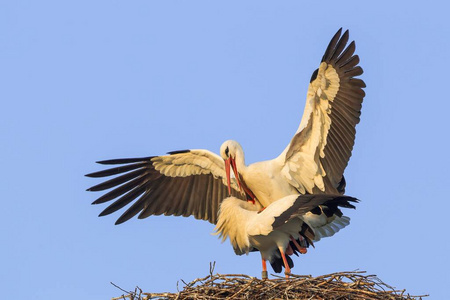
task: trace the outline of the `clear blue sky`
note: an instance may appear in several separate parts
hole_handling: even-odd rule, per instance
[[[210,261],[217,261],[216,271],[222,273],[243,273],[260,277],[260,254],[237,257],[228,242],[222,244],[212,235],[213,225],[192,218],[156,217],[113,225],[119,214],[101,218],[96,217],[105,206],[90,206],[97,195],[84,190],[98,181],[82,176],[101,168],[93,163],[101,159],[156,155],[187,148],[203,148],[218,152],[222,142],[232,137],[243,145],[248,163],[276,157],[290,141],[300,121],[308,82],[330,39],[340,26],[350,30],[350,37],[356,41],[367,89],[353,155],[346,171],[347,193],[362,200],[356,211],[350,211],[351,225],[334,237],[320,241],[308,254],[295,259],[294,273],[319,275],[336,271],[365,270],[390,284],[414,294],[430,293],[433,299],[444,299],[448,292],[450,243],[448,230],[449,196],[449,72],[450,27],[447,2],[376,1],[365,5],[358,1],[321,1],[319,5],[294,1],[1,1],[0,6],[0,166],[0,189],[2,197],[0,268],[1,297],[19,299],[106,299],[122,294],[109,281],[131,291],[137,285],[147,292],[175,291],[178,279],[188,281],[207,275]]]

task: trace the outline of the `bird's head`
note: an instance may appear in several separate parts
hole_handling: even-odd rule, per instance
[[[243,158],[243,150],[240,144],[233,140],[227,140],[221,145],[220,150],[220,156],[224,159],[225,163],[225,167],[229,194],[231,195],[231,183],[230,175],[231,177],[231,172],[230,168],[232,168],[234,173],[235,177],[240,189],[241,189],[241,184],[239,179],[239,175],[237,167],[236,162],[237,157],[242,160]]]

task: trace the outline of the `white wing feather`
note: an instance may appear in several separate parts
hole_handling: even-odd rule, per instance
[[[290,184],[294,186],[303,194],[306,192],[313,193],[313,187],[318,187],[321,191],[325,191],[323,178],[326,174],[320,159],[324,157],[324,149],[327,142],[327,138],[331,123],[329,115],[330,111],[330,106],[339,89],[339,77],[332,65],[322,62],[319,68],[316,80],[309,84],[306,104],[301,123],[296,133],[302,135],[303,141],[298,141],[298,149],[291,153],[289,151],[291,144],[286,148],[282,155],[286,162],[281,171]],[[290,155],[290,158],[285,156]]]
[[[166,176],[173,177],[185,177],[194,175],[211,174],[216,178],[222,178],[224,185],[227,185],[226,176],[223,159],[219,155],[206,150],[199,149],[195,150],[191,150],[188,152],[179,153],[165,156],[158,156],[151,159],[153,165],[157,171]],[[231,185],[234,190],[239,191],[239,188],[234,178],[231,178]]]

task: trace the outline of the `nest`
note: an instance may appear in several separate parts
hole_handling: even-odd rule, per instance
[[[397,290],[383,282],[374,275],[366,275],[364,271],[340,272],[314,277],[307,275],[297,275],[291,274],[289,279],[273,275],[275,279],[264,280],[241,274],[212,274],[212,267],[209,275],[195,280],[189,283],[185,283],[183,290],[176,293],[144,293],[138,286],[134,291],[112,299],[119,300],[180,299],[272,299],[276,300],[285,299],[362,299],[366,300],[383,299],[420,299],[428,295],[412,296],[401,290]]]

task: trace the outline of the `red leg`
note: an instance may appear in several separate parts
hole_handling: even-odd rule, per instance
[[[291,270],[289,266],[284,252],[282,248],[280,246],[279,248],[280,252],[282,257],[285,268],[286,279],[287,278],[289,278],[289,274],[291,273]]]
[[[266,260],[262,259],[262,265],[263,269],[262,274],[262,279],[264,280],[268,279],[268,275],[266,263]]]
[[[295,239],[291,236],[290,238],[291,240],[297,248],[300,253],[303,254],[307,253],[307,248],[301,247]]]

